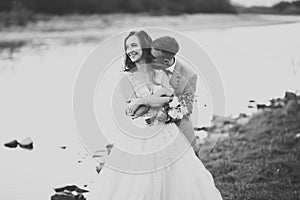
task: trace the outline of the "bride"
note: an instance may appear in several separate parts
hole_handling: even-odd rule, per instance
[[[133,117],[133,124],[137,124],[137,130],[141,130],[135,133],[121,134],[111,151],[109,157],[97,178],[88,200],[222,200],[221,194],[215,186],[212,175],[207,171],[202,163],[196,156],[192,147],[187,139],[180,130],[175,123],[166,123],[159,121],[157,117],[162,110],[162,104],[169,102],[174,90],[170,85],[170,79],[165,71],[152,68],[151,63],[151,37],[144,31],[131,31],[124,41],[125,57],[125,68],[124,76],[128,79],[132,86],[133,94],[130,102],[126,110],[127,114]]]

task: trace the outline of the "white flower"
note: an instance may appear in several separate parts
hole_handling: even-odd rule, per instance
[[[182,112],[178,112],[177,115],[177,119],[182,119],[183,117],[183,113]]]
[[[176,109],[172,109],[168,111],[168,115],[174,119],[176,119],[177,115],[177,113],[178,113]]]
[[[183,114],[179,109],[176,109],[174,108],[168,111],[168,115],[173,119],[182,119],[184,115]]]
[[[174,108],[180,105],[180,103],[178,99],[179,98],[175,96],[171,102],[169,104],[170,107],[173,108]]]

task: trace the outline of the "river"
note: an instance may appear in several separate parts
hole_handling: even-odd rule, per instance
[[[25,46],[11,59],[4,58],[0,60],[0,89],[1,93],[0,106],[0,139],[1,143],[15,139],[20,140],[30,136],[34,142],[34,151],[28,151],[20,149],[8,149],[1,145],[0,150],[1,165],[0,170],[0,176],[1,200],[35,200],[48,199],[54,192],[52,188],[68,184],[76,184],[80,186],[92,184],[96,174],[95,167],[97,162],[87,155],[76,133],[73,119],[72,104],[72,93],[75,80],[82,61],[86,58],[90,51],[96,46],[97,42],[62,44],[56,43],[50,46],[41,46],[35,47]],[[236,115],[242,112],[249,113],[248,107],[248,99],[254,99],[259,102],[265,102],[275,97],[282,97],[287,89],[293,91],[300,89],[300,23],[291,23],[273,25],[240,27],[230,28],[190,29],[183,32],[203,46],[215,64],[222,78],[226,96],[226,115]],[[203,108],[202,120],[198,126],[208,125],[211,115],[211,110],[206,111]],[[60,146],[68,146],[61,150]],[[197,95],[202,95],[200,90]]]

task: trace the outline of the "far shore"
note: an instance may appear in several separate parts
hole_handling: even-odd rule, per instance
[[[16,42],[24,44],[48,43],[44,40],[66,41],[66,43],[73,43],[98,42],[111,35],[117,33],[140,27],[162,27],[182,31],[204,30],[213,29],[225,29],[238,27],[261,26],[294,23],[300,22],[300,16],[284,15],[239,14],[238,15],[230,14],[201,14],[173,16],[151,16],[144,14],[108,14],[104,15],[76,15],[54,16],[49,16],[37,15],[34,22],[30,22],[24,26],[17,26],[1,27],[0,32],[2,36],[0,39],[0,48],[4,48],[7,46],[13,46]]]

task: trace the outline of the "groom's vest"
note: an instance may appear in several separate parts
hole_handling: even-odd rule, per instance
[[[171,86],[173,87],[175,91],[175,95],[179,95],[188,93],[189,94],[195,94],[197,78],[197,76],[189,67],[184,65],[177,60],[176,63],[170,82]],[[191,120],[190,117],[185,117],[176,123],[177,125],[186,137],[192,146],[196,143],[195,136],[193,125]]]

